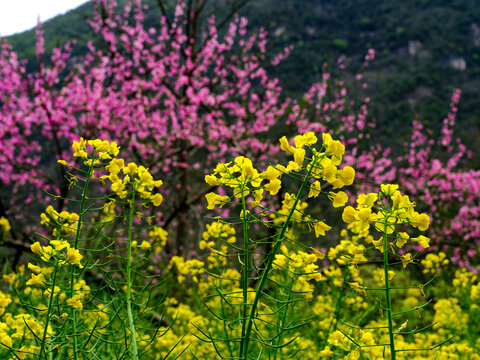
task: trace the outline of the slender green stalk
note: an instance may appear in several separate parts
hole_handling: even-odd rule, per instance
[[[287,301],[285,305],[282,319],[280,321],[279,326],[280,330],[278,331],[282,332],[284,325],[285,325],[288,313],[289,307],[290,302],[292,298],[292,290],[294,283],[294,277],[292,274],[291,280],[289,284]],[[280,343],[282,336],[278,336],[276,343],[277,346],[275,346],[273,360],[276,360],[278,352],[280,348]]]
[[[58,268],[58,258],[55,262],[55,264],[53,274],[51,289],[49,300],[48,309],[47,308],[46,318],[42,340],[40,349],[39,354],[40,358],[43,354],[44,355],[46,360],[48,360],[47,355],[47,353],[44,354],[43,353],[45,348],[48,329],[49,324],[53,305],[54,292],[55,288],[57,272]]]
[[[222,321],[223,325],[223,329],[226,340],[227,347],[231,358],[233,359],[234,358],[234,354],[231,343],[230,334],[228,330],[226,321]],[[226,315],[224,302],[222,299],[220,302],[222,319],[225,319]],[[219,261],[216,265],[217,273],[221,275],[222,267]],[[217,248],[219,248],[221,244],[220,238],[217,238]],[[194,286],[194,291],[196,291],[195,287]],[[221,283],[221,278],[220,281]]]
[[[325,347],[330,333],[336,331],[338,325],[338,321],[340,316],[340,310],[342,303],[343,297],[345,293],[345,288],[346,280],[350,272],[348,266],[345,266],[343,279],[339,294],[336,303],[334,315],[330,322],[329,326],[328,331],[322,342],[322,346],[321,348]]]
[[[85,182],[82,193],[81,198],[79,213],[79,217],[76,231],[74,245],[74,249],[78,249],[78,243],[80,238],[81,230],[83,222],[83,217],[85,213],[85,205],[87,197],[87,193],[89,185],[90,180],[93,173],[94,159],[92,159],[86,177]],[[76,311],[74,307],[72,307],[71,312],[72,324],[73,332],[72,336],[73,340],[73,350],[74,360],[78,360],[77,351],[78,346],[77,331],[77,324]],[[70,267],[70,297],[71,299],[74,295],[75,269],[76,265],[71,264]]]
[[[255,297],[251,307],[250,314],[247,320],[245,335],[242,339],[243,358],[241,355],[239,359],[246,360],[248,355],[248,347],[254,319],[261,293],[264,287],[273,263],[275,255],[283,242],[291,220],[303,192],[307,185],[311,172],[315,165],[315,163],[311,164],[298,192],[293,205],[289,212],[282,228],[278,235],[275,243],[272,249],[268,255],[268,258],[257,289],[255,292]]]
[[[391,360],[396,360],[396,354],[394,342],[394,336],[392,314],[392,310],[390,292],[389,275],[388,270],[389,266],[388,259],[388,249],[387,222],[388,216],[385,217],[385,222],[383,236],[383,245],[384,265],[385,287],[386,309],[387,313],[388,325],[390,344],[391,354]]]
[[[136,333],[134,321],[133,317],[131,296],[132,286],[132,235],[134,214],[135,192],[135,188],[134,188],[130,205],[130,209],[128,221],[128,235],[127,258],[127,270],[127,292],[126,294],[128,318],[129,326],[131,334],[132,348],[132,359],[138,360],[138,353],[136,337]]]
[[[244,185],[242,185],[242,213],[243,235],[243,263],[242,286],[243,298],[242,321],[241,343],[240,346],[240,359],[244,358],[243,356],[247,357],[247,353],[243,351],[248,351],[248,346],[246,336],[246,330],[247,328],[246,323],[248,316],[248,288],[249,266],[249,252],[248,229],[248,225],[246,213],[246,206],[244,192]]]

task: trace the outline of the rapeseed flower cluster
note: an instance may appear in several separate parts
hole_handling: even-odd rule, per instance
[[[430,253],[426,255],[425,260],[424,258],[421,262],[424,267],[423,272],[425,274],[437,274],[449,264],[451,262],[447,259],[447,255],[443,252],[439,252],[438,254],[434,253]]]
[[[151,201],[154,206],[159,206],[163,200],[163,196],[159,193],[153,193],[154,189],[159,187],[163,184],[162,180],[154,180],[148,169],[143,166],[131,162],[126,165],[123,159],[114,158],[110,162],[104,169],[110,174],[102,176],[101,179],[108,179],[111,183],[111,190],[116,193],[119,198],[123,199],[127,196],[129,187],[130,188],[140,195],[141,198]]]
[[[428,237],[421,235],[412,238],[405,232],[398,231],[396,227],[408,224],[421,231],[427,230],[430,223],[430,219],[428,215],[424,213],[421,214],[415,211],[415,203],[410,201],[407,195],[402,195],[398,189],[398,185],[390,184],[382,184],[380,193],[360,194],[356,200],[357,204],[356,208],[349,206],[345,207],[342,215],[342,219],[349,224],[349,229],[358,236],[356,238],[363,238],[366,242],[371,244],[378,250],[383,253],[387,247],[395,252],[394,248],[401,249],[408,242],[412,242],[420,245],[423,249],[428,248],[430,239]],[[383,236],[378,239],[374,239],[369,232],[371,225],[379,232],[389,235],[394,234],[394,238],[390,243],[386,244]],[[405,266],[413,261],[413,255],[407,252],[402,255],[402,261]]]
[[[83,257],[78,249],[72,248],[69,242],[64,240],[50,240],[48,246],[42,246],[38,241],[32,244],[31,247],[32,252],[40,257],[40,259],[46,262],[52,259],[50,258],[55,258],[57,266],[60,267],[68,264],[72,265],[76,265],[82,268],[83,266],[80,262]]]
[[[98,164],[101,160],[112,159],[112,155],[114,157],[118,155],[120,149],[116,142],[110,142],[106,140],[102,140],[98,139],[85,141],[87,140],[80,138],[80,141],[73,141],[72,146],[74,152],[73,156],[78,157],[84,160],[86,165],[89,166],[91,165],[91,160],[94,164]],[[86,148],[88,144],[90,148]]]
[[[191,278],[195,283],[199,283],[199,275],[203,274],[204,262],[196,259],[186,260],[180,256],[173,256],[170,261],[167,271],[175,267],[178,272],[177,280],[179,284],[183,283],[186,279],[187,276]]]
[[[159,206],[163,200],[163,196],[159,193],[153,193],[154,189],[162,186],[163,182],[160,180],[154,180],[148,168],[132,162],[126,163],[124,159],[115,157],[119,154],[120,149],[116,143],[98,139],[87,141],[81,137],[79,142],[74,141],[72,145],[74,152],[73,156],[78,157],[84,160],[84,164],[92,168],[103,164],[104,168],[108,175],[103,175],[98,178],[102,181],[107,179],[111,182],[110,189],[121,199],[127,198],[128,190],[133,190],[140,195],[141,198],[150,201],[155,206]],[[111,203],[107,208],[107,215],[111,216],[112,209],[114,209],[115,203]],[[72,165],[63,160],[58,160],[59,163],[72,167]]]
[[[316,282],[325,280],[324,279],[317,260],[323,260],[325,256],[321,251],[315,251],[312,253],[308,253],[303,251],[289,252],[287,246],[283,245],[282,246],[279,253],[275,255],[275,259],[273,265],[273,269],[277,270],[272,276],[272,280],[282,283],[282,273],[286,273],[286,275],[291,281],[292,286],[291,291],[302,296],[306,299],[312,299],[315,286],[316,285],[310,281],[313,280]]]
[[[159,226],[153,226],[149,232],[149,237],[155,247],[155,252],[160,253],[167,243],[168,233],[166,230]]]
[[[322,221],[316,220],[304,214],[303,210],[307,207],[307,203],[297,198],[295,194],[285,193],[281,209],[274,211],[264,203],[264,196],[267,192],[272,196],[277,194],[282,186],[282,175],[306,172],[309,179],[314,179],[308,182],[309,197],[317,197],[321,192],[321,180],[330,183],[334,189],[339,189],[354,182],[355,170],[349,166],[339,169],[345,150],[344,144],[337,140],[333,140],[329,134],[322,134],[321,152],[315,149],[318,139],[312,131],[294,137],[294,145],[290,144],[286,137],[280,138],[280,148],[289,155],[293,155],[294,159],[285,166],[281,164],[270,165],[263,173],[255,169],[251,160],[242,156],[235,158],[234,162],[224,163],[219,163],[212,174],[206,175],[205,182],[212,186],[225,186],[233,189],[233,198],[249,198],[248,204],[253,208],[259,207],[262,214],[269,212],[274,225],[281,225],[287,219],[287,215],[296,203],[294,212],[291,216],[292,222],[307,223],[314,231],[317,237],[324,236],[331,227]],[[221,207],[234,200],[229,196],[211,192],[206,195],[208,204],[207,209],[213,209],[217,206]],[[348,201],[348,195],[342,191],[337,192],[331,191],[327,194],[334,207],[344,206]],[[306,148],[309,148],[312,154],[312,158],[307,158]]]
[[[209,249],[210,253],[207,257],[207,264],[208,269],[218,269],[219,267],[223,268],[227,266],[229,253],[232,250],[230,245],[236,242],[236,231],[234,227],[229,224],[216,221],[206,225],[206,229],[202,235],[202,239],[199,243],[199,249],[202,250]]]
[[[302,314],[294,312],[297,304],[314,300],[315,283],[325,281],[320,265],[326,254],[310,248],[299,250],[294,244],[300,244],[296,231],[307,229],[314,232],[317,237],[325,235],[331,228],[328,224],[305,213],[308,206],[306,198],[316,198],[324,192],[334,207],[344,206],[348,201],[348,195],[342,191],[322,192],[322,183],[328,183],[334,191],[352,183],[356,172],[350,167],[339,168],[345,152],[344,144],[327,134],[322,135],[318,151],[316,147],[318,139],[312,131],[295,137],[292,145],[285,136],[280,139],[280,149],[294,158],[286,163],[271,164],[263,172],[255,168],[251,160],[242,156],[236,157],[233,162],[219,163],[212,174],[205,176],[206,183],[219,189],[206,195],[207,209],[221,208],[227,204],[241,204],[240,219],[243,226],[243,244],[232,244],[223,237],[210,240],[213,230],[208,229],[200,243],[201,250],[208,248],[217,259],[208,269],[217,269],[216,273],[205,273],[216,280],[210,282],[215,290],[209,297],[208,308],[218,317],[224,319],[230,311],[244,336],[250,332],[249,325],[245,326],[238,316],[249,317],[255,324],[255,333],[259,335],[255,347],[257,352],[264,347],[285,356],[293,354],[300,348],[292,346],[291,342],[299,343],[300,347],[310,343],[310,339],[297,339],[293,331],[283,325],[282,318],[298,324],[302,324]],[[229,259],[238,259],[242,261],[242,270],[236,278],[224,271]],[[302,182],[297,193],[285,192],[279,196],[281,188],[292,183],[284,177]],[[270,236],[265,238],[253,239],[252,234],[259,228],[258,223],[265,225]],[[264,340],[270,337],[275,340],[269,345]],[[248,340],[241,340],[244,346],[248,347]],[[252,277],[256,271],[260,278]],[[314,358],[305,353],[305,358]],[[282,287],[275,290],[275,284]],[[223,226],[219,222],[215,227]]]
[[[348,224],[347,229],[343,230],[341,234],[344,239],[336,246],[331,247],[328,252],[328,258],[335,261],[345,269],[339,272],[344,274],[344,280],[356,294],[366,298],[368,292],[383,291],[386,298],[381,303],[381,310],[386,312],[388,323],[370,324],[368,328],[374,331],[364,331],[361,327],[353,326],[330,333],[328,341],[329,346],[324,349],[326,356],[335,349],[341,349],[347,353],[346,359],[360,359],[363,354],[367,354],[368,358],[381,359],[384,353],[376,343],[382,343],[388,345],[384,348],[396,352],[394,338],[392,302],[390,293],[392,280],[401,282],[403,278],[394,270],[394,265],[404,268],[410,263],[414,263],[418,253],[411,253],[406,250],[406,243],[413,244],[414,249],[420,246],[424,248],[429,248],[429,239],[422,235],[411,238],[408,233],[403,231],[409,225],[421,231],[427,230],[431,219],[425,214],[421,214],[415,211],[415,203],[399,191],[398,185],[388,184],[382,184],[379,193],[360,194],[356,200],[356,206],[348,206],[343,209],[342,219]],[[370,249],[376,249],[383,255],[383,268],[375,268],[366,255]],[[416,299],[409,296],[410,307],[398,314],[408,313],[424,307]],[[396,333],[410,334],[406,320],[398,329]],[[399,259],[395,264],[389,264],[389,256]],[[423,291],[423,285],[418,285],[417,290]],[[376,239],[376,232],[382,234]],[[397,291],[402,287],[396,287]]]
[[[53,237],[58,237],[71,235],[77,233],[78,224],[79,216],[77,213],[65,211],[57,212],[51,205],[46,208],[45,213],[41,213],[40,217],[41,219],[40,224],[47,227],[54,226],[52,233]]]

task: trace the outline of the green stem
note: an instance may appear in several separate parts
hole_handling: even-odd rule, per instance
[[[45,350],[45,346],[48,329],[50,318],[50,316],[53,305],[54,292],[58,267],[58,259],[56,259],[54,269],[52,282],[51,291],[49,299],[49,302],[47,311],[45,324],[39,356],[42,356],[43,351]],[[48,360],[47,355],[45,352],[45,359],[47,359]]]
[[[282,331],[287,319],[289,305],[292,298],[292,290],[294,282],[294,276],[292,275],[290,283],[288,289],[288,295],[284,310],[282,319],[280,321],[279,325],[279,329],[280,333],[277,339],[275,348],[274,349],[274,353],[273,360],[276,360],[278,352],[278,350],[281,348],[277,345],[280,345],[280,342],[282,338],[281,334],[284,332]]]
[[[93,173],[93,169],[95,158],[95,156],[91,161],[86,177],[85,182],[82,193],[79,212],[79,217],[75,237],[74,245],[74,249],[78,249],[78,243],[80,238],[81,230],[83,222],[83,217],[85,213],[85,205],[87,197],[87,193],[89,185],[90,180]],[[72,306],[71,313],[73,333],[72,335],[73,339],[73,350],[74,360],[78,360],[77,351],[78,346],[77,331],[76,310]],[[76,265],[70,265],[71,272],[70,281],[70,299],[74,296],[75,269]]]
[[[389,266],[388,259],[388,247],[387,224],[387,220],[389,217],[388,214],[385,218],[385,222],[383,236],[383,253],[384,257],[383,261],[384,265],[385,287],[386,308],[387,314],[389,335],[390,341],[391,356],[391,360],[396,360],[396,354],[394,342],[394,336],[392,314],[392,310],[390,292],[389,275],[388,270]]]
[[[227,323],[226,321],[222,321],[223,325],[224,336],[225,336],[227,346],[230,356],[230,358],[234,359],[234,353],[232,349],[231,339],[230,338],[230,334],[227,327]],[[220,301],[221,311],[222,320],[226,318],[226,315],[224,301],[221,297]],[[216,264],[217,274],[221,274],[222,272],[222,266],[219,260]],[[221,243],[220,236],[219,238],[218,236],[216,243],[216,247],[220,249]],[[221,287],[221,277],[220,280],[218,284],[219,287]]]
[[[243,298],[242,321],[242,328],[240,350],[240,359],[244,359],[247,355],[246,351],[248,350],[248,341],[246,338],[246,330],[247,328],[246,323],[248,316],[248,289],[249,267],[249,254],[248,231],[248,225],[246,211],[247,211],[244,193],[244,184],[242,184],[242,207],[243,239],[243,246],[244,250],[243,255],[243,262],[242,285]]]
[[[246,326],[247,326],[244,337],[242,336],[243,347],[241,348],[244,357],[240,356],[240,359],[246,360],[248,355],[248,348],[253,322],[260,297],[269,273],[272,267],[275,256],[283,241],[292,217],[295,211],[301,196],[308,182],[311,172],[315,165],[315,163],[311,164],[298,192],[293,205],[289,213],[272,249],[268,255],[268,258],[257,289],[255,293],[255,297],[251,307],[250,314],[247,320]]]
[[[129,327],[130,328],[133,354],[131,359],[138,360],[138,353],[134,320],[133,317],[131,296],[132,286],[132,235],[134,214],[135,188],[134,188],[130,205],[130,210],[128,222],[128,235],[127,258],[127,291],[126,295],[127,299],[127,307]]]
[[[326,345],[329,336],[332,332],[336,331],[338,325],[338,321],[340,316],[340,310],[343,298],[345,292],[345,288],[346,280],[349,274],[349,270],[348,266],[345,266],[344,270],[344,274],[341,287],[336,303],[335,311],[334,315],[331,320],[329,326],[328,331],[322,342],[322,346],[321,349],[323,349]]]

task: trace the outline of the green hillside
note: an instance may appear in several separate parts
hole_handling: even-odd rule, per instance
[[[57,16],[50,20],[42,24],[44,32],[46,51],[50,52],[53,47],[57,47],[64,44],[68,41],[76,41],[76,46],[73,47],[73,55],[80,55],[86,52],[86,48],[85,44],[93,37],[93,32],[90,26],[86,21],[91,15],[93,10],[92,4],[89,2],[62,15]],[[20,57],[29,59],[29,69],[35,69],[35,29],[30,30],[7,37],[8,42],[19,55]]]
[[[287,93],[297,95],[305,91],[314,80],[320,78],[322,63],[328,59],[332,65],[337,57],[343,56],[348,66],[346,71],[354,75],[359,69],[366,50],[371,47],[376,50],[376,59],[369,68],[366,77],[371,85],[366,93],[372,97],[370,114],[377,119],[380,138],[388,139],[399,134],[408,135],[412,118],[429,121],[430,127],[438,128],[448,110],[450,96],[454,88],[462,88],[462,96],[457,123],[457,130],[469,148],[477,149],[480,144],[480,118],[477,97],[480,87],[477,78],[480,73],[480,2],[471,0],[405,0],[401,2],[390,0],[258,0],[247,3],[239,12],[247,17],[252,31],[262,26],[269,31],[269,47],[273,54],[289,44],[295,45],[294,52],[279,66],[270,70],[279,77]],[[47,50],[74,38],[77,42],[73,53],[78,56],[85,51],[85,42],[90,39],[97,41],[85,20],[92,13],[92,3],[87,4],[44,23]],[[21,56],[33,59],[35,32],[31,30],[9,37],[8,41]],[[220,20],[234,1],[212,1],[206,9],[205,16],[214,12]],[[158,23],[159,9],[156,0],[148,0],[151,8],[147,22],[152,26]]]
[[[448,109],[449,99],[454,88],[462,88],[462,94],[458,122],[458,129],[469,147],[478,148],[480,136],[480,120],[477,97],[479,86],[477,79],[480,71],[480,2],[464,0],[437,1],[433,0],[407,0],[400,2],[392,0],[349,0],[315,1],[301,0],[277,2],[268,0],[250,4],[245,11],[252,24],[265,26],[271,34],[271,44],[278,49],[289,43],[295,44],[295,50],[278,73],[290,91],[305,90],[312,78],[319,77],[322,60],[326,58],[333,62],[338,57],[344,55],[352,73],[359,68],[368,47],[375,48],[377,56],[366,75],[371,85],[368,91],[372,98],[371,115],[377,118],[382,134],[389,138],[410,124],[413,118],[426,119],[433,128],[439,127]],[[460,68],[465,63],[466,69]]]

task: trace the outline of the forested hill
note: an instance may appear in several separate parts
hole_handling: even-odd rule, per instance
[[[347,72],[356,73],[368,48],[374,48],[377,54],[376,59],[370,66],[366,75],[371,85],[367,91],[372,98],[371,115],[377,118],[382,137],[387,138],[404,131],[407,135],[412,118],[427,120],[434,129],[439,126],[448,110],[450,96],[454,88],[462,88],[462,98],[460,103],[457,129],[469,148],[476,150],[480,144],[480,104],[478,100],[480,89],[480,1],[472,0],[297,0],[252,0],[240,10],[240,14],[248,17],[252,31],[261,26],[269,30],[269,46],[273,53],[290,44],[294,45],[294,51],[280,66],[272,70],[281,80],[288,93],[300,94],[321,74],[322,64],[326,59],[333,63],[338,56],[346,58]],[[85,49],[84,44],[94,36],[85,20],[92,13],[92,4],[88,3],[44,24],[47,49],[69,40],[77,39],[74,54],[81,54]],[[34,30],[11,36],[7,39],[21,57],[34,58]],[[154,25],[160,13],[156,0],[148,0],[151,5],[149,22]],[[226,11],[229,1],[221,0],[215,5],[222,4],[216,11]]]

